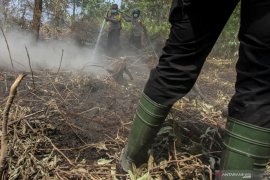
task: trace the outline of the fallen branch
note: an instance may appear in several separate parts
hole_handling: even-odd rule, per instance
[[[51,144],[54,150],[55,150],[65,158],[71,166],[74,166],[74,164],[62,151],[55,146],[51,139],[45,136],[44,136]]]
[[[10,89],[8,100],[7,100],[3,114],[2,130],[1,145],[1,150],[0,169],[0,176],[3,177],[5,169],[7,166],[8,147],[8,135],[7,131],[8,127],[8,122],[9,112],[12,104],[17,92],[17,89],[20,83],[25,76],[24,74],[20,74],[17,78],[12,85]]]
[[[26,115],[22,118],[9,122],[8,121],[8,126],[12,125],[21,121],[21,120],[25,120],[25,119],[40,113],[45,111],[46,110],[42,110],[28,115]],[[0,129],[2,126],[1,124]]]
[[[64,49],[62,49],[61,59],[60,62],[56,75],[57,76],[61,68],[62,64],[63,57],[64,51]]]
[[[25,47],[28,59],[29,66],[31,71],[32,80],[33,84],[33,89],[35,89],[35,85],[33,72],[31,64],[30,56],[28,50],[26,46]]]

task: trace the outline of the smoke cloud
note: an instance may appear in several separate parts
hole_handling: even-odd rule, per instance
[[[6,35],[10,49],[15,69],[18,71],[24,71],[28,72],[30,71],[28,63],[28,59],[25,47],[26,46],[30,55],[31,63],[33,69],[49,69],[52,71],[57,71],[59,67],[63,48],[64,52],[63,59],[61,66],[61,70],[82,71],[86,71],[93,74],[98,75],[106,73],[106,72],[102,67],[109,63],[104,58],[99,56],[97,52],[95,58],[93,55],[93,50],[87,47],[80,47],[70,40],[66,41],[55,40],[43,41],[36,42],[34,37],[29,33],[25,32],[13,31],[11,32],[7,32]],[[10,60],[7,47],[4,38],[2,34],[0,34],[0,67],[4,68],[11,67]]]

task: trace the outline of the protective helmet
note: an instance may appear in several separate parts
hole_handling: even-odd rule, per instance
[[[132,11],[132,15],[135,17],[139,17],[141,13],[142,12],[138,9],[133,9]]]
[[[118,9],[118,5],[116,4],[112,4],[111,9],[119,10]]]
[[[116,4],[112,4],[111,9],[111,14],[117,14],[118,12],[118,5]]]

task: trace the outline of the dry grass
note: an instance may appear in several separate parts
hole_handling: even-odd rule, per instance
[[[8,161],[8,179],[137,179],[141,176],[141,179],[203,179],[204,175],[213,173],[209,165],[209,159],[219,158],[222,147],[221,139],[225,121],[220,108],[227,105],[230,95],[227,91],[217,91],[212,97],[217,103],[210,104],[196,98],[187,96],[175,104],[172,111],[154,143],[148,163],[139,169],[134,169],[134,173],[126,174],[121,171],[118,163],[121,150],[126,142],[132,119],[142,87],[137,85],[142,83],[135,82],[126,86],[122,86],[114,82],[111,77],[105,76],[97,79],[87,74],[61,71],[57,73],[46,70],[34,70],[35,87],[32,78],[29,74],[19,89],[18,94],[10,112],[8,131],[9,138]],[[6,86],[10,86],[14,78],[13,73],[2,71],[4,81],[0,81],[0,113],[2,114],[7,95]],[[208,71],[202,73],[199,84],[204,93],[210,87]],[[219,86],[230,88],[233,82],[226,83]],[[216,77],[212,78],[210,82],[216,82],[221,74],[219,73]],[[209,94],[205,95],[210,98]]]

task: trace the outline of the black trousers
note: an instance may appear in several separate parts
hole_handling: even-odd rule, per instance
[[[108,56],[113,57],[117,57],[120,49],[120,31],[122,30],[118,29],[113,29],[108,32],[107,47]]]
[[[141,36],[136,36],[133,34],[131,34],[130,39],[130,43],[134,45],[137,49],[141,49],[142,47],[141,40]]]
[[[153,100],[164,105],[171,105],[179,99],[187,94],[195,83],[207,56],[211,50],[226,23],[238,2],[237,0],[174,0],[172,6],[169,19],[171,26],[170,34],[156,68],[152,70],[148,81],[143,92]],[[241,3],[241,23],[239,33],[240,46],[239,51],[239,57],[236,68],[237,72],[237,80],[235,86],[235,93],[229,104],[229,116],[258,126],[270,128],[270,0],[243,0]]]

